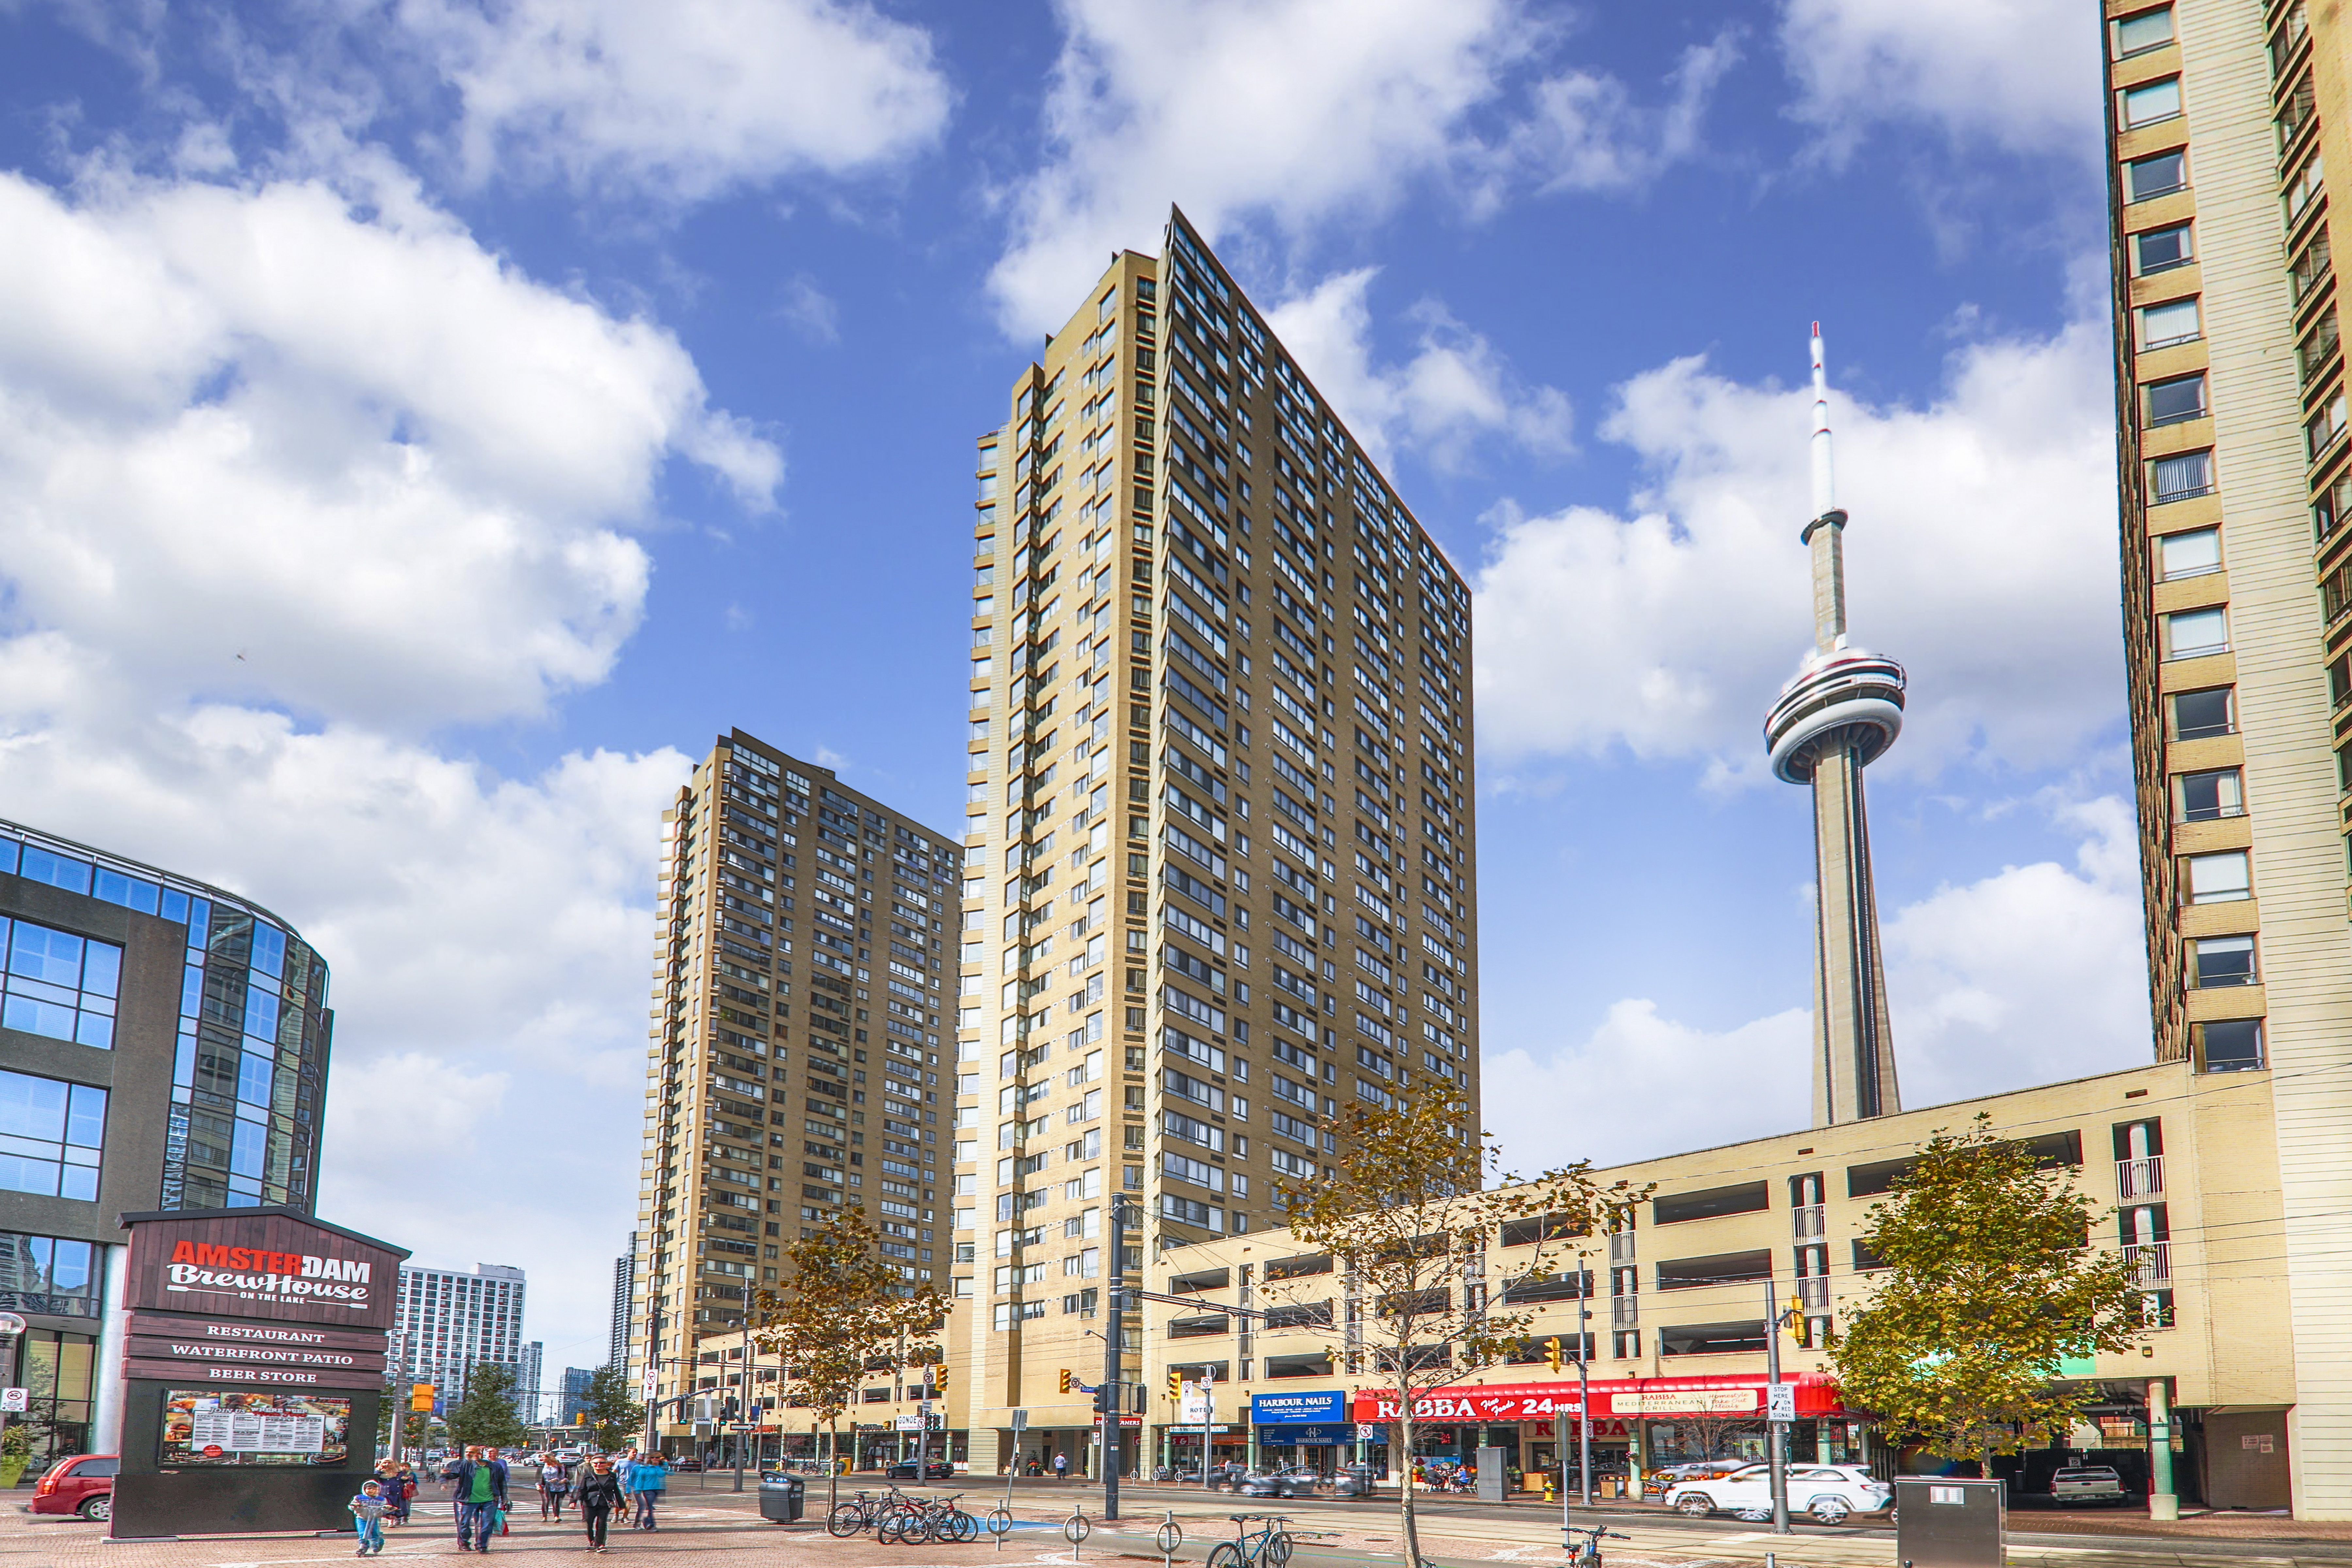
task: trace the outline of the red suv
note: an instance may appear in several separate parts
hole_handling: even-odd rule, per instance
[[[112,1481],[119,1469],[119,1455],[80,1455],[59,1459],[37,1482],[28,1510],[35,1514],[79,1514],[84,1519],[103,1522],[110,1518]]]

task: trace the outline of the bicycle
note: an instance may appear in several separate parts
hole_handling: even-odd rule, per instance
[[[961,1493],[945,1499],[908,1499],[899,1505],[885,1511],[875,1526],[877,1542],[919,1544],[930,1542],[967,1542],[976,1538],[980,1529],[979,1519],[957,1506]]]
[[[827,1519],[828,1533],[839,1538],[845,1538],[875,1527],[884,1514],[910,1500],[892,1485],[878,1496],[861,1491],[836,1505]]]
[[[1631,1540],[1627,1535],[1609,1531],[1603,1524],[1580,1531],[1570,1528],[1564,1532],[1569,1539],[1567,1568],[1601,1568],[1602,1558],[1599,1543],[1603,1539]],[[1586,1538],[1580,1546],[1575,1543],[1574,1538],[1580,1535]]]
[[[1236,1541],[1219,1542],[1209,1553],[1207,1568],[1286,1568],[1295,1548],[1296,1539],[1286,1527],[1289,1516],[1235,1514],[1227,1517],[1236,1525]],[[1247,1529],[1247,1521],[1255,1520],[1272,1521],[1255,1533]]]

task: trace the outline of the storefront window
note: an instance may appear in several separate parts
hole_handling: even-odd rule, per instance
[[[23,1418],[33,1446],[31,1470],[43,1470],[55,1459],[89,1451],[95,1342],[93,1336],[36,1329],[27,1331],[19,1342],[17,1382],[28,1390],[29,1406]]]

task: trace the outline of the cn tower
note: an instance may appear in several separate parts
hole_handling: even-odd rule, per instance
[[[1812,790],[1817,878],[1812,1100],[1814,1126],[1829,1126],[1900,1110],[1864,804],[1864,771],[1894,742],[1901,728],[1906,680],[1902,666],[1849,645],[1844,595],[1843,538],[1848,517],[1835,503],[1822,342],[1818,321],[1811,338],[1814,405],[1811,452],[1812,518],[1800,535],[1811,555],[1815,646],[1767,715],[1765,735],[1775,776]]]

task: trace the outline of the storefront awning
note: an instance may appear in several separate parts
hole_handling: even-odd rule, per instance
[[[1762,1415],[1766,1378],[1760,1374],[1591,1380],[1592,1415],[1669,1419],[1675,1415]],[[1412,1414],[1414,1421],[1504,1422],[1549,1419],[1580,1414],[1579,1385],[1573,1378],[1539,1383],[1450,1385],[1417,1397]],[[1820,1373],[1803,1373],[1795,1378],[1797,1415],[1801,1418],[1844,1415],[1834,1382]],[[1350,1403],[1355,1421],[1392,1422],[1402,1418],[1401,1397],[1394,1390],[1357,1390]]]

